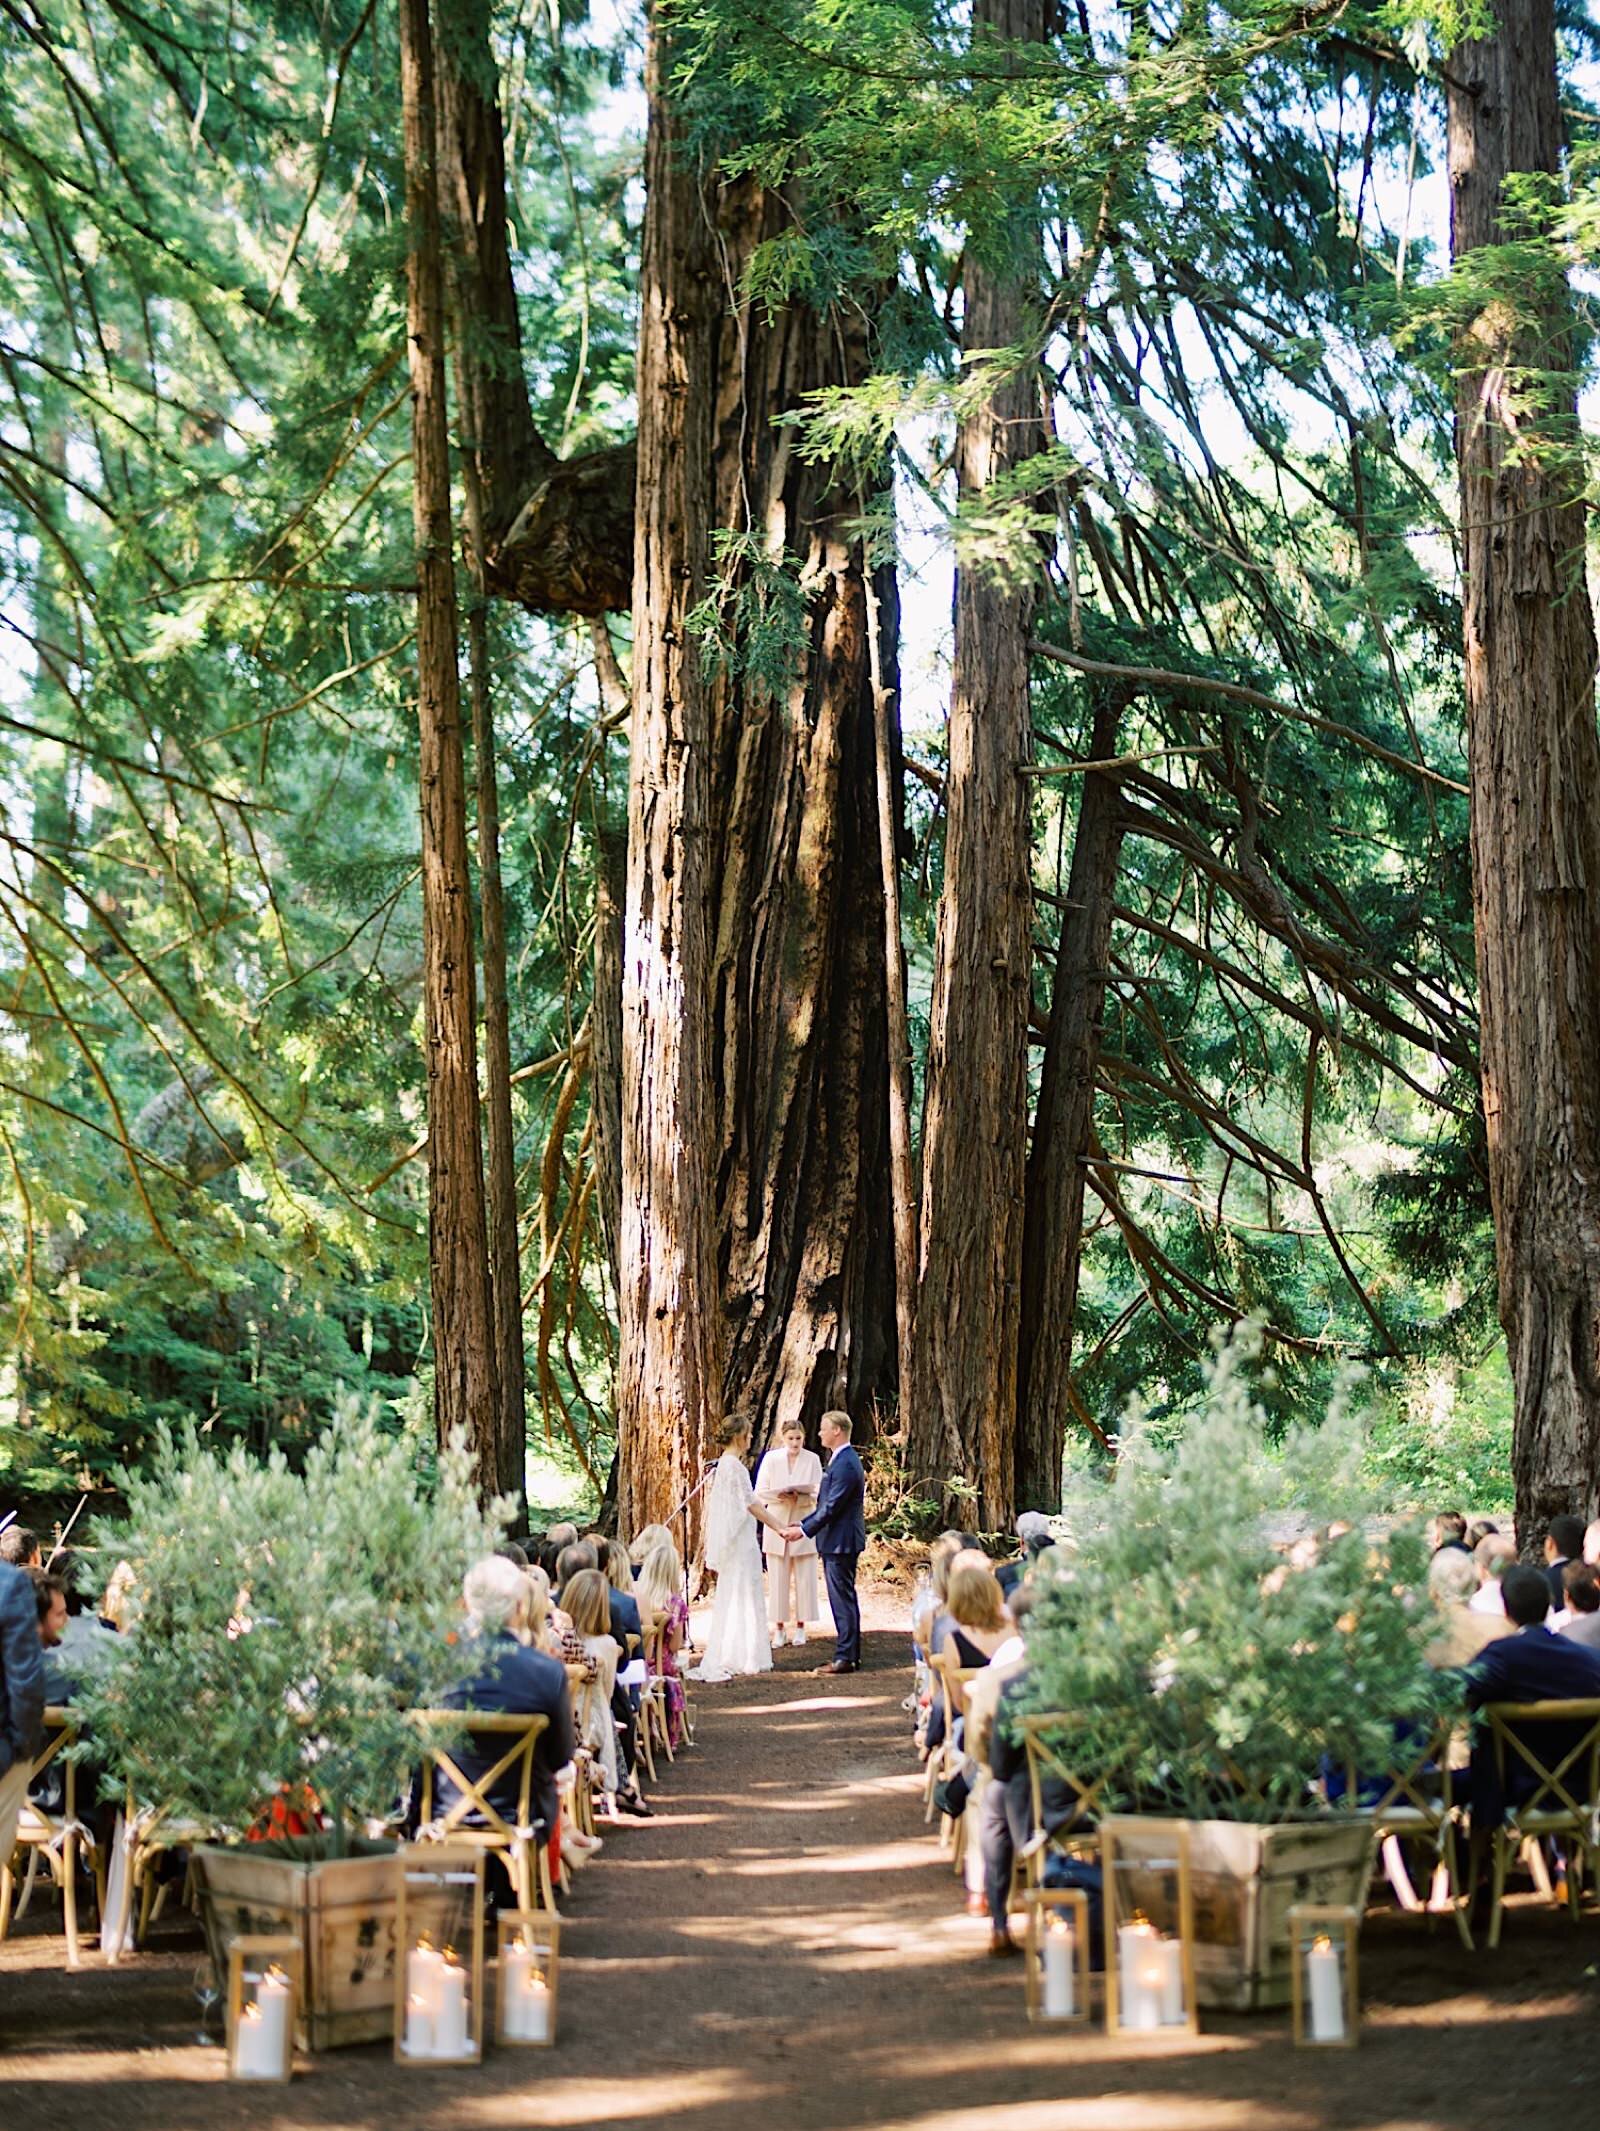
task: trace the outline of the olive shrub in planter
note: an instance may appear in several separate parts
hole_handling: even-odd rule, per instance
[[[1029,1628],[1029,1707],[1063,1713],[1071,1757],[1084,1772],[1115,1771],[1109,1792],[1118,1809],[1189,1820],[1196,1887],[1198,1988],[1204,2002],[1240,2008],[1287,2003],[1290,1902],[1364,1903],[1374,1858],[1370,1827],[1341,1781],[1330,1805],[1316,1787],[1325,1770],[1379,1775],[1394,1765],[1398,1739],[1433,1728],[1460,1706],[1459,1678],[1430,1669],[1423,1653],[1439,1622],[1426,1592],[1426,1545],[1418,1526],[1387,1518],[1362,1473],[1363,1428],[1346,1386],[1320,1418],[1274,1443],[1250,1387],[1262,1346],[1260,1327],[1247,1324],[1217,1348],[1204,1405],[1175,1450],[1163,1448],[1135,1414],[1109,1479],[1081,1487],[1067,1509],[1075,1543],[1047,1555]]]
[[[393,1982],[393,1842],[367,1839],[365,1829],[390,1817],[419,1744],[409,1711],[434,1704],[461,1668],[459,1595],[464,1568],[499,1543],[511,1504],[479,1508],[463,1446],[441,1452],[431,1481],[421,1473],[418,1443],[385,1431],[373,1410],[349,1401],[296,1466],[277,1451],[260,1461],[241,1448],[214,1452],[192,1431],[162,1435],[150,1469],[126,1476],[127,1522],[102,1528],[100,1546],[133,1566],[138,1621],[117,1661],[86,1692],[81,1705],[96,1759],[143,1809],[217,1834],[196,1852],[205,1931],[220,1974],[233,1936],[285,1929],[301,1935],[309,2046],[370,2040],[390,2032]],[[259,1839],[291,1813],[308,1831],[291,1839]]]

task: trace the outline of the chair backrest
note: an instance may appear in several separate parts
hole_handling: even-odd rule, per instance
[[[1432,1827],[1442,1827],[1454,1817],[1454,1790],[1450,1756],[1454,1727],[1448,1719],[1429,1732],[1398,1743],[1394,1762],[1376,1781],[1381,1787],[1368,1809],[1381,1835],[1386,1821],[1412,1822],[1415,1815]],[[1346,1803],[1355,1804],[1360,1798],[1361,1782],[1356,1771],[1346,1770]]]
[[[458,1734],[464,1729],[472,1738],[506,1738],[508,1748],[478,1777],[469,1776],[461,1767],[462,1746],[456,1739],[448,1746],[429,1741],[424,1748],[422,1821],[435,1826],[434,1799],[436,1779],[443,1776],[456,1788],[457,1796],[437,1820],[436,1832],[443,1836],[509,1846],[529,1824],[535,1748],[550,1724],[548,1716],[469,1710],[425,1710],[414,1712],[414,1719],[424,1730],[448,1727]],[[518,1788],[515,1820],[490,1796],[496,1787],[514,1774]]]
[[[940,1682],[944,1705],[945,1738],[948,1743],[953,1737],[954,1720],[963,1708],[960,1690],[984,1668],[961,1666],[953,1652],[942,1651],[934,1655],[931,1662]]]
[[[1588,1824],[1600,1808],[1600,1697],[1490,1704],[1481,1712],[1488,1722],[1498,1776],[1508,1801],[1513,1788],[1528,1788],[1506,1812],[1509,1819],[1534,1814],[1565,1817],[1574,1828]]]
[[[25,1789],[29,1792],[77,1739],[76,1725],[71,1710],[63,1705],[49,1705],[42,1714],[42,1744],[29,1765]],[[34,1806],[34,1812],[71,1821],[76,1820],[76,1763],[69,1759],[61,1762],[59,1773],[63,1782],[62,1805],[58,1817],[51,1809]]]
[[[1032,1831],[1036,1838],[1046,1827],[1044,1785],[1052,1779],[1062,1785],[1071,1804],[1068,1816],[1051,1831],[1057,1835],[1086,1831],[1098,1821],[1102,1807],[1102,1794],[1117,1770],[1113,1763],[1090,1777],[1070,1756],[1070,1738],[1075,1725],[1070,1715],[1055,1711],[1024,1716],[1020,1722],[1029,1782]]]

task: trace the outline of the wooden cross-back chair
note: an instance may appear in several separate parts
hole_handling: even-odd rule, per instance
[[[651,1782],[656,1782],[655,1746],[659,1745],[669,1763],[675,1760],[671,1731],[668,1683],[665,1673],[665,1640],[668,1624],[665,1616],[653,1617],[646,1630],[644,1644],[648,1676],[641,1693],[639,1735]]]
[[[935,1809],[935,1794],[938,1782],[951,1780],[961,1767],[962,1755],[955,1742],[956,1719],[964,1713],[963,1688],[984,1668],[961,1666],[953,1652],[945,1651],[935,1654],[931,1661],[943,1705],[944,1737],[939,1747],[929,1756],[925,1819],[932,1820]],[[940,1816],[940,1847],[951,1852],[955,1871],[962,1870],[966,1833],[966,1814]]]
[[[549,1862],[549,1838],[554,1831],[531,1818],[534,1753],[549,1724],[548,1716],[472,1710],[422,1710],[413,1714],[424,1731],[449,1730],[451,1744],[425,1741],[422,1774],[421,1817],[423,1837],[473,1845],[500,1857],[520,1908],[556,1907]],[[506,1739],[508,1745],[480,1777],[469,1776],[460,1765],[463,1754],[472,1750],[459,1739],[464,1729],[472,1739]],[[516,1782],[517,1800],[514,1816],[490,1795],[510,1777]],[[441,1776],[456,1788],[456,1798],[436,1815],[436,1789]]]
[[[1362,1810],[1370,1815],[1375,1839],[1381,1848],[1386,1874],[1403,1909],[1419,1913],[1425,1906],[1412,1884],[1399,1846],[1405,1840],[1430,1842],[1444,1877],[1452,1917],[1466,1949],[1473,1950],[1467,1898],[1460,1884],[1458,1839],[1465,1817],[1450,1759],[1455,1729],[1447,1720],[1429,1733],[1401,1745],[1390,1768],[1379,1778],[1376,1798]],[[1360,1778],[1355,1770],[1346,1769],[1347,1798],[1356,1800]]]
[[[1489,1741],[1502,1790],[1528,1785],[1527,1794],[1516,1805],[1506,1804],[1500,1824],[1491,1830],[1474,1830],[1475,1852],[1487,1835],[1491,1847],[1492,1889],[1488,1944],[1498,1947],[1502,1923],[1505,1881],[1510,1864],[1526,1845],[1536,1882],[1547,1895],[1552,1891],[1539,1844],[1554,1839],[1565,1844],[1568,1907],[1575,1921],[1579,1913],[1583,1872],[1600,1851],[1600,1697],[1488,1705],[1479,1713],[1489,1727]]]
[[[61,1810],[42,1807],[25,1796],[21,1809],[13,1854],[0,1860],[0,1941],[8,1935],[14,1909],[18,1915],[27,1907],[42,1862],[62,1894],[64,1927],[69,1968],[81,1966],[77,1870],[80,1857],[87,1857],[94,1875],[99,1914],[105,1911],[104,1861],[91,1830],[78,1819],[77,1763],[64,1757],[78,1737],[70,1710],[53,1704],[43,1712],[43,1742],[29,1765],[26,1787],[30,1790],[56,1764],[62,1780]],[[21,1904],[16,1903],[15,1859],[25,1851],[28,1859]]]
[[[1116,1773],[1115,1763],[1091,1775],[1071,1756],[1070,1740],[1074,1727],[1072,1716],[1057,1711],[1022,1716],[1020,1725],[1029,1783],[1031,1837],[1022,1854],[1029,1887],[1042,1886],[1046,1860],[1052,1852],[1065,1856],[1086,1852],[1095,1845],[1107,1787]],[[1067,1817],[1048,1826],[1044,1787],[1050,1781],[1061,1783],[1071,1802]]]

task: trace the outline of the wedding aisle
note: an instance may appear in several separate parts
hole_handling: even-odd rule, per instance
[[[319,2056],[289,2090],[222,2089],[219,2052],[195,2050],[184,1990],[195,1956],[192,1938],[108,1972],[65,1978],[50,1940],[13,1940],[0,1957],[0,2071],[18,2121],[125,2131],[459,2131],[606,2131],[1460,2131],[1524,2131],[1530,2094],[1577,2098],[1570,2078],[1590,2060],[1595,1986],[1563,1918],[1519,1913],[1498,1956],[1463,1956],[1453,1939],[1411,1920],[1374,1916],[1362,1937],[1368,2018],[1360,2050],[1309,2057],[1287,2046],[1287,2017],[1208,2021],[1199,2041],[1115,2045],[1100,2034],[1048,2035],[1026,2025],[1018,1964],[985,1958],[986,1925],[960,1914],[960,1892],[921,1817],[919,1773],[909,1749],[902,1601],[867,1593],[865,1668],[837,1680],[813,1674],[830,1645],[785,1651],[774,1674],[701,1693],[699,1746],[662,1773],[652,1822],[607,1833],[604,1857],[582,1877],[569,1907],[559,2049],[547,2056],[494,2050],[474,2072],[400,2070],[380,2048]]]

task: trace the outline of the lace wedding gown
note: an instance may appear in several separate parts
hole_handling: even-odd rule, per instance
[[[701,1663],[689,1676],[706,1683],[771,1670],[772,1658],[766,1615],[758,1527],[749,1507],[754,1495],[751,1479],[743,1463],[731,1453],[720,1458],[709,1497],[705,1537],[705,1563],[717,1573],[718,1580],[707,1643]]]

